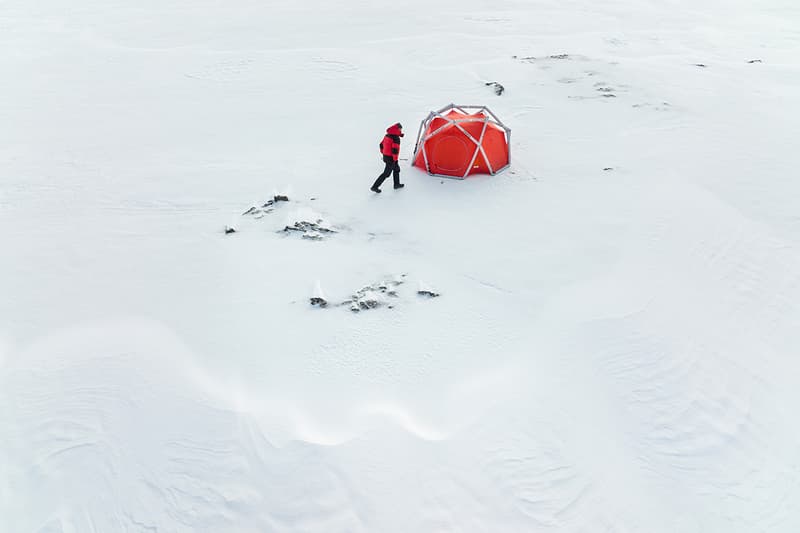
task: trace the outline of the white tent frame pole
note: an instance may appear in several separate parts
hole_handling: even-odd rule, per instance
[[[487,108],[484,108],[487,113],[489,113],[496,123],[504,129],[508,129],[492,111]]]
[[[510,166],[511,160],[511,131],[510,129],[506,129],[507,139],[506,143],[507,145],[507,163],[505,167],[502,168],[504,169]],[[500,172],[500,170],[497,171]]]
[[[466,179],[462,176],[445,175],[443,174],[429,173],[429,175],[437,177],[458,180],[463,180]]]
[[[489,163],[485,153],[482,148],[481,144],[488,125],[488,118],[483,121],[483,126],[481,134],[479,139],[476,145],[475,151],[468,166],[467,167],[463,178],[467,177],[473,166],[479,152],[483,154],[484,158],[488,166]],[[490,169],[491,172],[491,166]]]
[[[451,104],[448,105],[436,111],[431,113],[431,114],[440,116],[447,111],[448,111],[455,108],[455,105],[451,103]]]
[[[443,130],[451,126],[455,126],[467,135],[469,136],[469,133],[459,126],[460,123],[471,122],[485,122],[484,120],[478,119],[445,119],[444,117],[440,117],[447,121],[447,123],[441,126],[423,138],[423,142],[424,142],[433,137]],[[474,143],[474,138],[470,137]]]
[[[448,121],[425,137],[424,141],[426,141],[431,138],[433,137],[443,130],[450,126],[455,124],[455,121],[450,119],[444,119]],[[439,118],[443,118],[445,117],[441,117]]]
[[[478,146],[480,146],[477,140],[467,131],[458,123],[453,124],[463,133],[474,143]]]
[[[493,168],[489,159],[482,145],[481,144],[480,150],[483,155],[488,169],[490,173],[490,175],[495,175],[496,173],[493,169]]]
[[[433,113],[429,113],[428,117],[421,123],[419,128],[416,142],[412,159],[412,165],[416,160],[421,141],[421,139],[424,130],[427,126]],[[426,160],[426,170],[429,170],[428,166]],[[424,139],[422,141],[424,144]]]
[[[423,143],[422,152],[423,158],[425,165],[426,171],[430,173],[430,167],[427,155],[427,153],[425,145]]]

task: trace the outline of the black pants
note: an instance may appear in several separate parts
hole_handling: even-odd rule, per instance
[[[398,162],[394,160],[391,156],[383,156],[383,160],[385,164],[385,169],[378,177],[373,186],[373,188],[377,188],[381,186],[383,182],[387,179],[389,175],[393,173],[393,178],[394,186],[397,187],[400,183],[399,177],[400,169]]]

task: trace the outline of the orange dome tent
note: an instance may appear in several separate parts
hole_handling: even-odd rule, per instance
[[[510,163],[510,130],[486,106],[458,106],[451,104],[438,111],[432,112],[421,123],[413,155],[413,164],[434,176],[464,178],[471,174],[486,173],[493,175],[507,168]]]

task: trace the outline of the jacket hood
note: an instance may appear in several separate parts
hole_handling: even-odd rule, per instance
[[[400,123],[396,123],[391,126],[386,130],[388,135],[397,135],[401,137],[405,135],[402,132],[402,126]]]

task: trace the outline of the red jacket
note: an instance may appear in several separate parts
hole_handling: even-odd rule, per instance
[[[399,157],[400,143],[400,137],[405,136],[402,132],[402,126],[398,123],[387,128],[387,132],[380,145],[382,155],[388,157],[392,157],[394,161],[397,161]]]

